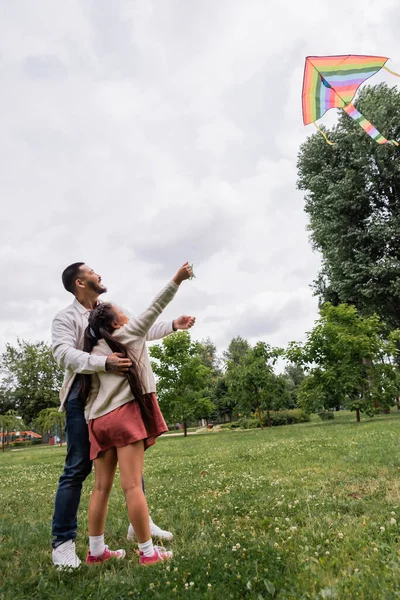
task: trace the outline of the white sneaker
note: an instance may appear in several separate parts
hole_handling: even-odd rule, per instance
[[[72,540],[68,540],[55,548],[54,548],[52,552],[52,557],[53,565],[57,567],[57,569],[70,568],[74,569],[80,567],[81,561],[76,554],[75,546],[75,542]]]
[[[163,530],[154,523],[150,516],[149,519],[150,533],[153,538],[163,539],[169,541],[173,539],[173,534],[167,530]],[[132,524],[130,524],[128,529],[127,538],[128,541],[132,541],[136,540],[136,535]]]

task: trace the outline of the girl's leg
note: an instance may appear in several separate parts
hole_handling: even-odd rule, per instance
[[[117,453],[115,448],[112,448],[102,453],[94,460],[95,480],[92,494],[89,505],[89,514],[88,518],[89,524],[89,536],[98,536],[104,534],[105,523],[109,497],[112,488],[117,462]]]
[[[95,476],[94,487],[89,505],[89,541],[90,549],[86,561],[87,565],[106,561],[112,558],[120,559],[125,557],[125,550],[119,550],[114,551],[108,549],[104,542],[104,532],[109,498],[114,478],[117,462],[117,453],[114,447],[102,453],[94,462]]]
[[[142,479],[144,459],[144,445],[143,440],[117,449],[118,460],[120,471],[121,485],[125,495],[129,518],[134,528],[138,543],[144,543],[151,539],[148,510],[147,502],[142,487]]]

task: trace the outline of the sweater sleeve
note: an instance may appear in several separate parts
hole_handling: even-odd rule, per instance
[[[124,327],[124,333],[138,337],[145,338],[159,316],[173,298],[180,287],[175,282],[170,281],[157,295],[153,300],[147,310],[137,317],[131,317],[128,322]],[[172,330],[172,322],[171,325],[171,330],[169,334]],[[154,330],[154,334],[158,330]],[[151,339],[159,339],[154,337]],[[166,328],[164,330],[166,333]]]
[[[173,333],[174,332],[173,327],[173,321],[168,321],[166,322],[159,322],[154,324],[149,330],[146,336],[146,340],[149,341],[158,340],[163,338]]]
[[[107,357],[92,355],[86,352],[78,350],[76,347],[75,331],[71,323],[70,323],[59,314],[54,319],[52,325],[52,349],[53,355],[60,367],[71,369],[74,373],[87,374],[91,374],[100,371],[105,371]]]

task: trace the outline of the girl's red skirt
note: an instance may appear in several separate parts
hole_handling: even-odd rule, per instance
[[[107,450],[113,447],[122,447],[144,439],[144,444],[145,450],[156,442],[155,438],[168,430],[167,426],[160,410],[156,395],[157,394],[154,393],[145,395],[145,401],[147,409],[143,418],[139,405],[136,401],[131,401],[103,416],[89,421],[90,459],[92,460],[98,457],[99,453]]]

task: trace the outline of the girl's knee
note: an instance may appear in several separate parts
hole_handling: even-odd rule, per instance
[[[121,482],[121,486],[125,495],[125,496],[130,493],[138,493],[138,491],[142,492],[142,484],[141,479],[139,482],[133,481],[126,482]]]
[[[106,494],[110,494],[112,489],[113,481],[108,481],[102,480],[104,481],[95,481],[94,486],[94,490],[101,493]]]

